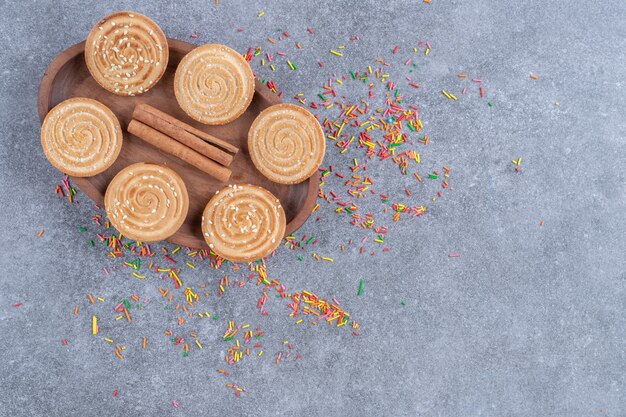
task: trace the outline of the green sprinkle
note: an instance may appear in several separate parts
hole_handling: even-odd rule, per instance
[[[432,174],[429,174],[429,178],[434,179],[438,179],[438,175],[434,174],[430,173]]]
[[[188,357],[189,353],[188,355],[188,352],[184,352],[183,355],[183,357]]]
[[[94,245],[94,241],[92,240],[90,240],[90,247],[93,247]]]
[[[356,79],[356,74],[352,71],[350,71],[350,73],[353,79]]]
[[[303,257],[302,256],[298,256],[298,258],[296,258],[300,261],[303,261]]]
[[[314,241],[315,238],[314,237],[310,237],[306,242],[307,246],[309,244],[313,241]]]
[[[326,98],[323,94],[319,93],[318,96],[318,98],[319,96],[321,100],[325,101],[326,99]]]
[[[88,229],[85,227],[79,227],[79,231],[85,231]]]
[[[233,336],[229,336],[225,338],[224,337],[224,341],[229,341],[233,339],[235,337]]]
[[[218,317],[219,316],[215,315],[211,318],[213,318],[213,320],[218,320]]]
[[[487,102],[488,106],[491,107],[492,107],[492,103],[491,102]]]
[[[363,292],[364,286],[364,281],[365,280],[361,279],[359,284],[359,288],[358,291],[357,296],[361,296]]]
[[[403,306],[407,305],[406,304],[406,301],[403,300],[400,304]]]

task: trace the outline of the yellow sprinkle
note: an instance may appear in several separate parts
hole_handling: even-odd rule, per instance
[[[330,54],[331,53],[334,55],[341,57],[343,56],[343,54],[339,52],[334,50],[330,50]]]
[[[258,354],[259,357],[263,355],[263,351],[261,350]]]
[[[94,335],[98,334],[98,324],[97,322],[98,320],[96,316],[92,316],[92,334]]]
[[[178,252],[181,248],[179,247],[176,248],[170,253],[174,254]]]
[[[105,300],[104,298],[100,297],[97,298],[97,299],[102,302],[106,301]]]
[[[333,258],[327,257],[322,257],[322,260],[329,261],[329,262],[333,262],[334,260]]]
[[[186,262],[187,266],[188,266],[193,269],[195,269],[195,266],[192,264],[188,262]]]
[[[296,324],[300,324],[303,320],[304,319],[299,319],[296,323]]]
[[[121,315],[117,317],[116,316],[116,321],[118,321],[122,319],[124,317]]]
[[[265,13],[265,11],[260,12],[257,16],[258,17],[262,17]]]
[[[250,324],[247,324],[241,327],[243,328],[241,329],[245,329],[250,327]]]
[[[270,64],[270,69],[273,71],[275,71],[275,68],[273,64],[271,66]]]
[[[113,340],[108,338],[104,338],[103,340],[105,340],[107,342],[111,343],[115,342]]]
[[[200,349],[204,349],[203,348],[202,346],[198,340],[195,340],[195,342]]]
[[[136,272],[133,272],[133,274],[136,278],[141,279],[145,279],[146,277],[145,275],[141,275]]]

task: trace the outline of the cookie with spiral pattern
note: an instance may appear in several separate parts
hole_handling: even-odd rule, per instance
[[[169,58],[169,50],[166,36],[159,26],[149,18],[141,14],[130,11],[120,11],[105,17],[95,25],[88,36],[85,46],[85,59],[88,70],[97,83],[110,92],[124,96],[133,96],[146,92],[156,85],[165,72]]]
[[[220,125],[228,123],[234,120],[244,113],[252,100],[254,93],[254,75],[248,63],[239,53],[224,45],[216,44],[208,44],[192,49],[181,61],[175,73],[174,88],[175,96],[181,108],[191,117],[199,122],[211,125]]]
[[[166,239],[176,233],[186,218],[189,206],[189,199],[186,187],[182,179],[174,170],[158,164],[150,163],[136,163],[121,170],[113,179],[106,190],[104,202],[107,215],[114,227],[126,237],[143,242],[152,242]]]
[[[325,153],[325,142],[323,130],[315,117],[305,109],[296,105],[283,103],[268,107],[259,114],[251,126],[248,135],[248,150],[254,165],[263,175],[272,181],[284,184],[296,184],[304,181],[316,172],[323,160]]]
[[[206,206],[202,218],[202,229],[204,237],[211,250],[218,255],[233,262],[250,262],[268,256],[278,247],[285,233],[286,223],[285,213],[278,199],[267,190],[259,186],[247,185],[229,185],[216,193]]]
[[[69,175],[80,177],[94,176],[108,169],[116,160],[121,150],[123,139],[123,133],[119,122],[114,113],[107,107],[98,101],[86,98],[73,98],[64,101],[49,111],[42,124],[41,133],[41,142],[44,153],[51,164],[61,171]]]

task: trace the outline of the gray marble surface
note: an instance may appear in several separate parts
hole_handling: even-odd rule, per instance
[[[0,16],[0,348],[0,416],[188,415],[485,416],[626,416],[625,148],[626,4],[622,1],[431,1],[343,2],[233,1],[143,2],[121,1],[92,2],[64,1],[3,1]],[[260,77],[274,80],[288,102],[299,92],[315,102],[327,79],[385,61],[407,104],[418,104],[429,146],[419,145],[422,173],[451,166],[450,187],[433,203],[440,182],[418,183],[391,163],[369,162],[368,170],[377,191],[389,193],[391,200],[427,205],[428,211],[421,219],[403,216],[397,224],[376,195],[359,200],[361,213],[374,212],[377,226],[389,226],[384,245],[373,242],[374,232],[350,226],[348,216],[334,213],[335,206],[320,200],[320,209],[295,236],[316,236],[318,243],[298,252],[282,247],[267,263],[269,277],[280,280],[290,292],[308,290],[328,299],[335,297],[360,325],[358,337],[348,327],[314,326],[290,317],[287,302],[270,293],[265,317],[255,307],[262,290],[252,282],[217,295],[218,282],[227,272],[234,281],[241,272],[212,269],[206,261],[193,270],[184,265],[186,249],[177,254],[183,284],[197,290],[204,283],[210,296],[200,306],[218,319],[189,318],[179,327],[177,311],[165,309],[185,300],[182,292],[141,265],[147,279],[137,279],[99,243],[88,244],[101,229],[91,219],[98,211],[80,190],[73,206],[53,193],[62,176],[45,160],[40,145],[36,100],[39,81],[50,61],[64,49],[84,39],[97,19],[117,9],[134,9],[155,19],[170,37],[197,43],[222,42],[242,52],[255,45],[272,54],[283,50],[299,69],[291,72],[284,59],[276,56],[276,71],[260,65],[260,56],[251,64]],[[221,340],[230,320],[264,329],[263,356],[252,355],[233,366],[223,362],[229,343]],[[325,163],[346,173],[353,157],[363,158],[363,150],[354,149],[341,156],[330,142]],[[143,310],[131,309],[134,321],[116,320],[115,303],[134,293],[144,302]],[[367,97],[364,83],[347,81],[340,89],[348,101]],[[163,332],[170,328],[191,343],[188,358]],[[486,98],[479,97],[477,83],[456,78],[461,71],[483,80]],[[324,188],[346,196],[346,188],[333,177]],[[127,347],[121,361],[103,336]],[[428,57],[411,49],[424,40],[433,46]],[[158,287],[169,288],[175,296],[173,304],[162,301]],[[91,315],[100,317],[100,335],[91,336]],[[226,383],[238,384],[248,390],[237,398]],[[460,96],[458,102],[444,98],[441,88]],[[204,349],[198,349],[188,333],[196,331]],[[275,358],[280,351],[293,354],[276,365]],[[313,253],[334,258],[333,262],[315,261]],[[321,117],[337,116],[335,109],[317,111]],[[419,90],[407,86],[406,75],[422,86]],[[365,279],[364,293],[357,297],[358,280]],[[511,160],[524,157],[518,174]],[[283,30],[290,38],[271,45]],[[404,63],[410,57],[416,65],[412,74]],[[329,54],[343,44],[343,58]],[[359,253],[360,240],[367,236],[364,255]],[[87,293],[105,300],[90,304]],[[140,349],[143,336],[148,337],[148,349]]]

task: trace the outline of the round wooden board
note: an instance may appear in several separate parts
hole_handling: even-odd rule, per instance
[[[113,177],[123,168],[137,162],[154,162],[168,166],[180,174],[188,189],[190,204],[188,215],[181,229],[167,240],[176,244],[197,248],[208,248],[201,231],[201,218],[204,207],[215,192],[225,185],[177,158],[162,152],[126,132],[137,100],[145,102],[199,129],[231,143],[240,149],[230,166],[232,174],[229,184],[252,184],[262,186],[278,197],[285,211],[287,222],[286,235],[295,231],[304,223],[311,213],[317,198],[319,179],[317,173],[300,184],[286,185],[275,183],[264,177],[254,166],[248,153],[247,142],[248,130],[256,116],[264,109],[282,101],[265,85],[256,80],[254,98],[245,113],[233,122],[220,126],[209,126],[201,124],[188,117],[179,106],[174,96],[173,85],[175,70],[183,56],[196,46],[179,40],[168,39],[170,54],[167,70],[158,84],[149,91],[136,97],[119,96],[109,92],[98,85],[88,72],[84,58],[84,41],[62,52],[49,66],[41,81],[38,98],[38,110],[41,121],[52,108],[64,100],[73,97],[87,97],[100,101],[111,109],[117,116],[124,132],[124,143],[118,159],[108,170],[96,176],[83,178],[72,177],[72,181],[95,202],[102,206],[106,189]]]

